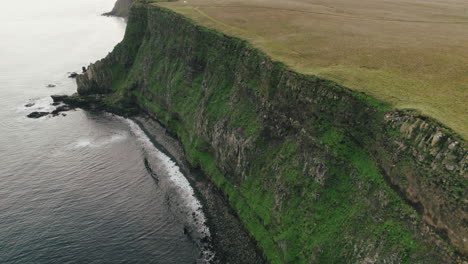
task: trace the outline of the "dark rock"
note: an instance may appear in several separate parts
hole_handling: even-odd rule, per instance
[[[52,84],[48,84],[47,87],[49,88],[53,88],[57,86],[53,84]]]
[[[55,102],[50,105],[54,106],[57,106],[61,104],[60,102]]]
[[[139,112],[139,108],[134,104],[133,100],[121,101],[123,100],[112,102],[114,103],[109,104],[104,101],[106,95],[99,94],[89,95],[84,95],[74,94],[69,96],[67,95],[50,95],[55,103],[63,103],[67,105],[70,109],[79,108],[96,110],[100,110],[109,112],[126,117],[135,115]]]
[[[69,97],[66,95],[51,95],[52,100],[53,98],[54,103],[57,103],[64,102],[65,99]]]
[[[63,103],[67,105],[72,109],[78,107],[84,107],[86,108],[91,106],[89,105],[95,104],[99,106],[98,101],[99,103],[102,99],[98,96],[82,97],[76,94],[72,95],[51,95],[52,100],[53,99],[54,103],[58,104]]]
[[[210,241],[209,237],[208,236],[204,236],[200,241],[203,243],[209,243]]]
[[[35,103],[29,103],[24,106],[26,107],[31,107],[35,105]]]
[[[72,78],[76,78],[78,75],[79,74],[75,72],[71,72],[73,73],[69,73],[71,74],[67,77]]]
[[[49,112],[33,112],[27,115],[28,118],[33,118],[35,119],[40,118],[49,114]]]
[[[58,115],[62,112],[68,111],[74,108],[68,105],[63,105],[58,107],[53,111],[50,113],[54,116],[56,116]]]

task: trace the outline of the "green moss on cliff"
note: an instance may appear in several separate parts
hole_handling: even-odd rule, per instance
[[[359,93],[353,92],[332,82],[291,72],[281,63],[273,62],[245,42],[195,25],[190,21],[167,10],[137,3],[130,19],[125,39],[102,64],[111,68],[113,94],[110,98],[135,98],[139,106],[164,124],[181,142],[191,165],[200,168],[225,195],[271,263],[353,263],[367,260],[390,263],[438,263],[452,260],[452,250],[442,242],[437,246],[432,241],[441,239],[422,230],[421,219],[415,210],[387,184],[384,177],[390,177],[400,187],[423,168],[410,154],[410,150],[402,150],[394,143],[403,140],[399,129],[385,123],[384,117],[390,106]],[[440,173],[438,169],[427,186],[431,186]],[[397,149],[402,155],[393,156]],[[392,164],[402,165],[395,169]]]

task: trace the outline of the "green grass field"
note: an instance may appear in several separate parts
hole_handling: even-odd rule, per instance
[[[434,118],[452,129],[464,138],[468,138],[468,0],[287,0],[182,0],[175,2],[159,3],[158,5],[171,9],[192,19],[202,25],[248,40],[256,47],[301,73],[312,74],[335,81],[352,89],[364,92],[379,99],[386,101],[400,109],[416,109],[426,115]]]

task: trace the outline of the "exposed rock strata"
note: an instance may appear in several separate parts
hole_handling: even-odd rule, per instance
[[[386,105],[362,94],[351,91],[332,82],[298,74],[275,62],[243,41],[203,28],[170,11],[138,2],[133,8],[125,38],[108,57],[90,66],[85,74],[77,77],[78,92],[85,96],[96,94],[105,97],[104,103],[110,105],[123,102],[134,104],[159,120],[181,140],[191,165],[201,168],[224,193],[249,230],[259,243],[270,262],[325,263],[339,262],[358,263],[460,263],[468,251],[466,222],[467,150],[465,141],[454,136],[439,124],[410,112],[393,111]]]

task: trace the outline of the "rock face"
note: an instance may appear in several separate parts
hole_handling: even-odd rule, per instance
[[[78,92],[80,95],[99,94],[104,94],[109,93],[112,91],[110,88],[112,84],[112,74],[109,72],[103,72],[104,69],[111,69],[105,65],[103,61],[99,61],[94,64],[89,66],[85,73],[82,75],[77,76]],[[83,80],[86,80],[86,83],[83,83]],[[96,69],[103,69],[97,71]]]
[[[415,113],[392,110],[388,105],[325,80],[292,72],[281,63],[275,62],[245,42],[201,27],[170,11],[144,3],[136,3],[132,9],[125,38],[106,58],[90,66],[85,74],[77,77],[79,94],[86,96],[97,94],[106,98],[104,102],[132,102],[158,120],[182,142],[189,164],[202,170],[223,193],[271,263],[461,263],[467,256],[466,228],[467,150],[465,141],[433,121],[419,116]]]
[[[114,7],[111,12],[104,14],[107,15],[123,17],[128,17],[130,9],[130,8],[134,2],[138,1],[136,0],[117,0],[116,5],[115,3]]]

